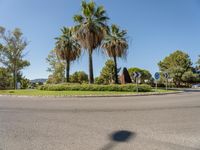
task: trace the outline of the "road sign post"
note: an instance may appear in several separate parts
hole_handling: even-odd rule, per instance
[[[160,76],[160,75],[157,71],[154,76],[156,80],[155,82],[156,84],[156,91],[157,89],[157,81],[159,80]]]
[[[157,90],[157,80],[155,81],[156,85],[156,92]]]
[[[136,78],[136,91],[138,94],[138,78]]]
[[[136,82],[136,92],[139,92],[138,85],[138,80],[141,76],[141,73],[139,72],[134,72],[133,74],[133,78],[135,78]]]

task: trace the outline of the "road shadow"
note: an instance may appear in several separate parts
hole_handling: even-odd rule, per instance
[[[136,134],[136,133],[130,131],[124,130],[118,130],[120,131],[116,131],[110,134],[109,136],[109,140],[110,142],[101,149],[99,150],[111,150],[117,145],[121,143],[123,143],[128,142],[134,138],[135,138]]]
[[[185,89],[184,92],[200,92],[200,89]]]

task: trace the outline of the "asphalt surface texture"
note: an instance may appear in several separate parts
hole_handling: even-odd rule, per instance
[[[151,96],[119,97],[112,97],[68,98],[21,97],[0,96],[0,150],[200,150],[200,92],[191,90],[184,93],[174,94],[169,95]]]

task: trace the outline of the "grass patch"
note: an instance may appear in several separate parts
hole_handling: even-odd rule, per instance
[[[135,92],[124,92],[106,91],[51,91],[33,90],[0,90],[0,95],[11,95],[28,96],[61,96],[87,96],[85,95],[94,96],[100,96],[119,95],[134,95],[139,93]],[[162,93],[173,92],[172,90],[167,90],[169,91],[158,89],[160,90],[149,92],[141,92],[138,94],[158,93]]]

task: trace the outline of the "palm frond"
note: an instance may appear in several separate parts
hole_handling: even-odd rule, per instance
[[[102,44],[102,48],[103,48],[105,53],[110,57],[117,57],[126,58],[127,54],[128,47],[128,43],[126,39],[126,34],[128,33],[124,30],[120,30],[120,28],[116,25],[111,25],[111,26],[108,33],[105,38]]]
[[[105,15],[106,12],[103,6],[99,6],[98,8],[97,6],[96,13],[95,11],[94,16],[98,18]]]
[[[85,18],[81,15],[74,15],[73,20],[75,21],[73,22],[79,23],[83,23],[84,19]]]
[[[74,18],[76,25],[74,28],[76,40],[77,39],[83,47],[85,49],[89,50],[93,50],[100,46],[102,41],[103,40],[105,36],[108,28],[106,24],[107,20],[109,19],[105,14],[105,10],[103,6],[97,7],[94,1],[91,1],[87,3],[86,1],[82,1],[82,14],[80,15],[75,15]]]
[[[73,28],[70,28],[64,27],[60,30],[62,31],[62,35],[59,37],[54,39],[56,39],[56,48],[55,46],[56,53],[59,57],[62,60],[66,60],[73,61],[80,57],[81,53],[81,47],[77,40],[74,38],[72,32],[73,34]]]
[[[90,15],[94,15],[94,14],[96,11],[95,5],[96,5],[94,1],[92,1],[88,3],[87,6],[88,11],[89,9]]]

